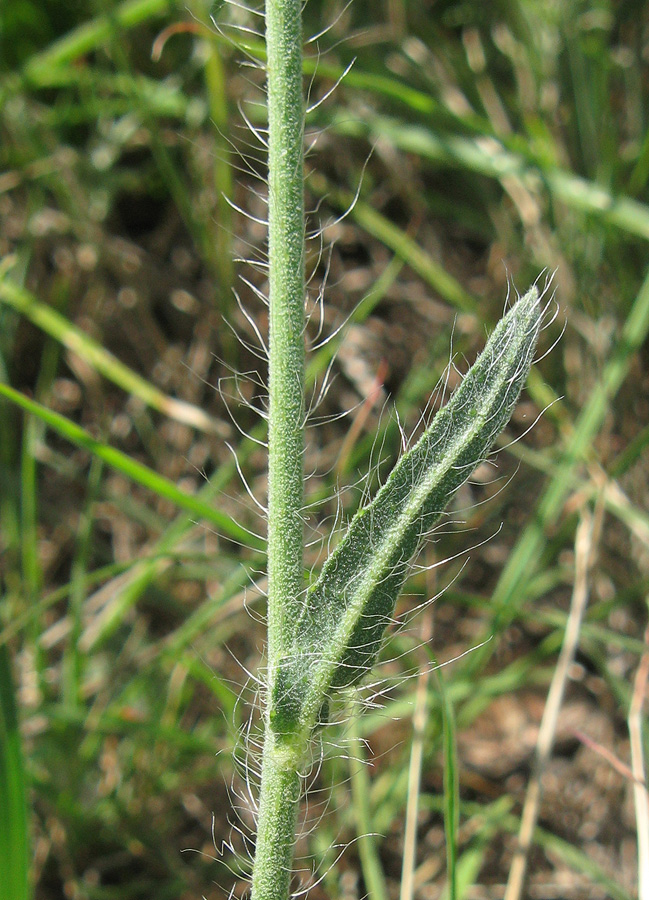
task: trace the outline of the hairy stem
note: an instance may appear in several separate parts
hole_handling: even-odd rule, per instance
[[[304,261],[303,126],[301,0],[266,0],[269,191],[269,459],[268,512],[268,696],[272,695],[278,664],[292,640],[292,631],[303,592],[303,542],[304,358]],[[289,894],[299,790],[299,766],[301,754],[274,732],[267,717],[263,754],[258,829],[252,884],[252,900],[285,900]]]
[[[285,900],[289,896],[295,838],[297,811],[300,795],[299,759],[275,740],[271,731],[267,728],[262,761],[262,789],[260,799],[256,849],[252,885],[252,900]]]
[[[291,625],[301,597],[303,582],[303,533],[302,516],[303,494],[304,400],[304,211],[303,186],[303,128],[301,7],[300,0],[266,0],[267,77],[269,130],[269,269],[270,292],[269,375],[269,496],[268,501],[269,663],[271,667],[288,641]]]

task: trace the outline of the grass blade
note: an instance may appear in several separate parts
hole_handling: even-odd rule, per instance
[[[600,382],[583,409],[575,427],[572,439],[555,468],[555,474],[540,501],[536,511],[509,557],[501,575],[492,600],[494,633],[499,633],[506,622],[515,616],[525,597],[524,585],[535,569],[544,540],[545,529],[558,518],[576,467],[589,449],[603,421],[611,401],[625,379],[633,355],[641,345],[649,330],[649,273],[638,294],[624,325],[620,339],[604,371]],[[481,667],[494,649],[493,644],[477,650],[469,661],[469,667]]]
[[[365,753],[365,745],[358,733],[358,712],[352,712],[350,730],[353,743],[353,752],[350,758],[350,777],[358,843],[358,851],[367,894],[370,900],[389,900],[389,895],[381,862],[376,844],[376,835],[372,825],[372,814],[370,798],[370,778]]]
[[[441,671],[439,670],[437,680],[442,711],[443,742],[444,750],[444,817],[446,841],[447,861],[448,894],[449,900],[457,900],[458,894],[457,874],[458,862],[459,795],[459,779],[456,738],[455,717],[452,703],[445,688],[444,681]]]
[[[31,414],[35,415],[69,441],[85,449],[137,483],[211,523],[225,536],[244,543],[257,549],[264,549],[264,543],[239,525],[231,518],[198,498],[185,493],[169,480],[116,449],[94,438],[83,429],[63,416],[30,399],[7,385],[0,384],[0,395],[16,404]]]
[[[5,645],[0,645],[0,870],[3,888],[3,900],[26,900],[30,896],[29,881],[29,848],[26,788],[22,757],[21,740],[8,650]]]
[[[521,156],[506,149],[494,139],[486,146],[472,139],[453,135],[439,136],[420,126],[406,126],[403,122],[377,117],[368,125],[345,114],[335,122],[336,133],[352,136],[365,135],[372,141],[386,139],[403,152],[414,154],[442,165],[462,169],[499,180],[507,176],[516,176],[536,190],[545,185],[553,196],[570,207],[595,216],[604,222],[615,226],[628,233],[649,240],[649,208],[644,204],[625,196],[617,197],[603,187],[579,176],[556,168],[538,168],[530,164]]]
[[[144,403],[170,418],[206,432],[218,432],[220,428],[218,423],[199,408],[184,401],[170,397],[132,370],[54,309],[39,301],[29,292],[5,278],[0,284],[0,300],[24,315],[34,324],[82,359],[99,373],[127,392],[139,398]]]

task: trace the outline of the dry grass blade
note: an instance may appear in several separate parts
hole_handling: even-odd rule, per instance
[[[413,733],[410,756],[408,778],[408,790],[405,823],[404,841],[400,895],[400,900],[413,900],[415,889],[415,874],[419,804],[424,746],[425,729],[428,712],[428,695],[430,676],[430,668],[424,664],[418,676],[412,722]],[[425,645],[432,639],[432,615],[430,612],[424,619],[422,629],[422,641]]]
[[[581,624],[588,600],[588,573],[593,550],[594,536],[599,531],[588,508],[583,509],[575,538],[575,571],[573,592],[563,645],[553,676],[544,711],[537,741],[533,773],[527,790],[522,816],[517,848],[511,866],[504,900],[520,900],[523,896],[528,857],[537,821],[542,794],[542,778],[550,758],[569,671],[577,649]],[[601,505],[597,511],[598,523],[601,519]]]
[[[638,900],[649,900],[649,797],[647,789],[642,734],[642,710],[646,695],[649,676],[649,627],[645,632],[645,642],[648,648],[642,657],[636,673],[628,721],[631,744],[631,757],[634,780],[633,789],[637,827],[638,863]]]

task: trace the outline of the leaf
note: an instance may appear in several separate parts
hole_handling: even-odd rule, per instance
[[[542,316],[539,292],[534,285],[499,322],[483,351],[445,407],[439,411],[417,444],[402,457],[372,501],[355,515],[344,538],[326,561],[316,582],[306,591],[300,616],[295,623],[290,650],[269,675],[270,692],[269,721],[277,735],[309,734],[317,723],[319,713],[331,689],[355,684],[372,668],[413,557],[455,493],[487,455],[498,435],[508,423],[532,364]]]

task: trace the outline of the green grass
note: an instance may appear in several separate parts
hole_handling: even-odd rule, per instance
[[[393,405],[406,434],[413,430],[447,364],[451,339],[462,372],[502,310],[509,275],[522,289],[544,268],[555,271],[559,319],[541,338],[546,351],[567,323],[561,342],[536,367],[524,404],[501,444],[517,438],[551,402],[535,429],[497,456],[499,482],[470,485],[457,504],[462,526],[446,528],[425,551],[425,564],[456,556],[441,568],[414,572],[397,610],[400,616],[449,585],[431,609],[430,660],[461,657],[427,682],[419,789],[409,788],[408,769],[423,631],[416,618],[385,647],[377,678],[380,708],[368,710],[340,737],[323,730],[324,761],[316,776],[298,855],[326,896],[398,896],[406,805],[417,807],[414,897],[502,897],[533,757],[533,740],[562,643],[574,577],[575,534],[582,509],[602,510],[589,577],[589,599],[528,868],[537,894],[554,878],[570,885],[570,898],[635,896],[637,874],[627,854],[636,837],[624,778],[574,736],[574,727],[628,764],[627,716],[647,618],[649,327],[649,142],[640,27],[648,4],[603,4],[392,4],[377,8],[358,0],[348,10],[313,1],[305,9],[305,34],[333,29],[306,53],[305,81],[317,101],[355,59],[341,86],[307,118],[307,134],[319,139],[308,161],[309,228],[335,220],[360,196],[347,218],[326,230],[324,258],[313,243],[306,263],[315,299],[329,263],[325,334],[347,325],[307,360],[307,381],[317,396],[328,365],[336,377],[322,405],[322,425],[307,430],[309,526],[316,530],[304,564],[317,573],[324,557],[318,539],[336,513],[335,482],[352,487],[369,470],[384,479],[401,446]],[[234,340],[223,314],[250,345],[258,338],[232,299],[232,284],[265,337],[264,271],[230,260],[262,254],[265,231],[226,206],[221,195],[261,219],[264,167],[239,110],[262,129],[261,74],[239,62],[264,57],[259,39],[230,29],[238,14],[226,6],[216,12],[223,34],[210,34],[207,4],[151,1],[71,7],[64,19],[53,5],[15,0],[0,12],[0,253],[4,259],[0,289],[0,623],[2,722],[0,794],[16,806],[0,826],[0,859],[10,860],[11,899],[226,897],[244,860],[214,850],[230,839],[245,858],[245,841],[227,822],[247,789],[231,758],[235,742],[241,753],[263,647],[264,527],[237,471],[263,503],[265,492],[264,426],[246,404],[263,405],[264,363]],[[342,494],[343,514],[350,516],[362,498],[358,485]],[[165,28],[180,24],[155,60],[151,45]],[[378,371],[387,391],[365,403]],[[334,418],[356,403],[349,420]],[[344,441],[356,421],[354,446]]]

